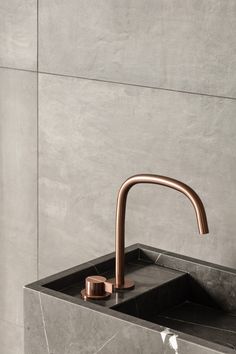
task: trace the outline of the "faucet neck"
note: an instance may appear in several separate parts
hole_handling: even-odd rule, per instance
[[[115,231],[116,235],[115,240],[116,260],[115,265],[115,289],[126,289],[134,287],[134,283],[129,280],[125,280],[124,275],[124,266],[125,262],[124,258],[125,238],[125,223],[126,205],[127,197],[128,193],[132,186],[136,184],[143,183],[156,184],[161,185],[177,190],[182,193],[186,195],[190,200],[195,210],[198,225],[199,233],[201,234],[205,234],[209,232],[205,210],[203,204],[201,200],[194,190],[185,184],[177,180],[168,177],[156,175],[148,174],[139,174],[141,175],[136,175],[129,178],[123,183],[119,191],[117,199],[116,220],[116,227]]]

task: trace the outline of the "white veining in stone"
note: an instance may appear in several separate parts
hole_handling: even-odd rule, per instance
[[[174,334],[169,328],[165,328],[160,334],[161,334],[161,339],[162,337],[163,344],[166,344],[166,340],[168,337],[168,342],[167,342],[169,347],[175,351],[175,354],[178,354],[178,344],[177,339],[178,335]]]
[[[173,350],[174,348],[175,353],[178,354],[178,344],[177,339],[178,335],[174,334],[170,336],[169,341],[169,345]]]
[[[101,350],[115,338],[119,332],[118,330],[117,332],[104,343],[94,354],[96,354],[100,352],[101,352]]]
[[[45,338],[47,348],[48,352],[48,354],[50,354],[49,346],[48,337],[46,329],[46,325],[45,320],[43,309],[41,297],[41,295],[42,294],[38,293],[39,297],[40,308],[41,312],[43,327]]]
[[[158,261],[162,255],[161,252],[157,257],[155,261],[156,265],[158,262]]]

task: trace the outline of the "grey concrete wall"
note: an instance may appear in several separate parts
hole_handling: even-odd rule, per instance
[[[32,72],[0,68],[0,205],[0,280],[1,284],[0,299],[0,353],[23,354],[23,321],[22,286],[37,276],[37,159],[37,74]]]
[[[235,41],[236,19],[236,5],[234,0],[147,0],[98,1],[94,0],[25,0],[1,0],[0,5],[0,55],[1,169],[0,173],[1,209],[0,227],[1,243],[0,257],[1,266],[0,275],[3,286],[0,297],[0,346],[5,354],[22,354],[22,301],[21,288],[23,284],[40,277],[104,254],[114,249],[114,220],[116,193],[122,181],[131,174],[145,172],[169,175],[190,184],[201,196],[206,206],[211,234],[205,238],[198,237],[194,213],[188,201],[176,192],[154,186],[136,186],[130,194],[127,215],[127,245],[138,241],[162,248],[229,266],[236,267],[234,238],[236,222],[234,207],[236,199],[235,137],[236,131],[236,46]],[[39,187],[39,198],[37,206],[37,179]]]
[[[1,285],[0,296],[0,353],[5,354],[23,354],[23,299],[22,288],[24,284],[37,278],[37,72],[37,0],[22,1],[18,0],[0,0],[0,281]]]

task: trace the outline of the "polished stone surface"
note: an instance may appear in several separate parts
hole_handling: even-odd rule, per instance
[[[98,274],[112,274],[111,266],[114,262],[114,254],[102,257],[96,260],[72,268],[29,285],[24,289],[25,317],[25,354],[54,352],[58,354],[67,353],[113,353],[127,352],[131,354],[142,353],[180,353],[185,354],[194,353],[234,353],[234,330],[236,315],[229,316],[226,312],[222,318],[222,310],[216,309],[214,299],[210,307],[205,305],[205,294],[199,293],[199,305],[191,303],[191,309],[187,308],[186,298],[192,294],[191,283],[190,279],[194,276],[154,263],[166,252],[142,245],[134,245],[127,249],[126,264],[126,273],[130,278],[132,274],[137,277],[137,289],[124,294],[115,305],[115,297],[105,301],[83,301],[78,295],[80,285],[87,275]],[[185,262],[200,264],[202,267],[216,269],[219,273],[224,272],[230,273],[230,269],[185,257]],[[221,295],[221,300],[231,298],[228,302],[236,308],[235,293],[231,292],[225,277],[226,285]],[[158,303],[161,299],[163,306],[153,306],[153,311],[149,311],[150,304]],[[171,253],[172,257],[184,262],[184,257]],[[202,324],[204,328],[212,327],[209,331],[201,332]],[[176,317],[181,322],[183,326],[176,326]],[[205,277],[204,281],[206,285],[211,278],[209,274],[209,278]],[[203,311],[208,311],[208,316],[203,317]],[[218,335],[218,341],[213,338],[214,333]],[[183,310],[178,311],[177,301]],[[222,331],[227,332],[226,336],[222,335]],[[236,272],[231,271],[236,279]],[[175,319],[171,322],[168,316]],[[158,286],[154,287],[155,280]],[[199,306],[201,311],[195,309]],[[169,321],[170,326],[164,321]],[[190,325],[185,327],[191,321]]]
[[[40,74],[39,79],[39,140],[40,148],[39,161],[40,227],[39,260],[40,277],[48,275],[112,251],[114,247],[114,233],[116,196],[121,183],[129,176],[140,172],[155,173],[174,177],[187,183],[197,191],[204,203],[209,221],[210,235],[199,237],[194,211],[188,199],[177,192],[160,186],[142,185],[136,186],[132,189],[128,198],[126,225],[126,239],[127,245],[140,241],[181,254],[189,255],[236,268],[234,233],[236,228],[234,207],[236,198],[235,182],[236,178],[235,161],[236,101],[128,86]]]
[[[37,0],[9,0],[5,1],[3,0],[0,4],[0,66],[30,70],[36,70],[37,64]]]
[[[236,97],[236,60],[236,45],[235,41],[236,23],[235,17],[236,5],[234,0],[195,1],[191,0],[168,1],[164,0],[121,0],[98,0],[70,0],[70,7],[67,0],[56,1],[39,0],[39,68],[43,71],[61,74],[67,74],[82,77],[157,87],[216,95]]]
[[[132,291],[117,293],[113,293],[109,299],[103,300],[93,301],[93,302],[106,307],[112,307],[123,302],[138,296],[143,293],[150,292],[153,288],[154,290],[157,286],[161,287],[168,286],[169,282],[174,282],[175,285],[181,287],[178,285],[183,283],[182,278],[185,278],[185,274],[181,272],[176,272],[175,270],[171,270],[155,266],[157,265],[146,264],[142,262],[136,261],[137,262],[127,264],[126,271],[127,277],[135,282],[135,287]],[[64,287],[60,291],[71,296],[81,298],[80,293],[84,286],[84,278],[82,282],[75,281],[75,283],[71,282],[70,286]],[[108,271],[109,272],[97,273],[102,275],[109,279],[114,278],[114,272]],[[50,284],[48,287],[50,288]]]
[[[37,80],[35,73],[4,69],[0,69],[0,161],[1,165],[0,172],[0,257],[0,279],[1,283],[0,300],[0,320],[3,320],[1,341],[8,340],[15,336],[8,332],[12,326],[12,331],[17,333],[16,343],[18,343],[18,334],[23,324],[23,300],[22,287],[28,282],[35,280],[37,276],[37,166],[36,158],[37,154],[37,106],[36,102]],[[0,348],[6,348],[3,342]]]
[[[155,261],[155,264],[179,270],[183,272],[188,272],[191,276],[191,298],[194,299],[201,295],[199,288],[199,285],[202,289],[202,292],[208,294],[215,303],[217,305],[221,308],[227,311],[235,311],[236,285],[236,270],[230,268],[218,266],[217,268],[212,266],[212,264],[204,261],[197,261],[189,257],[181,256],[177,257],[172,253],[167,251],[162,253],[156,259],[156,251],[149,249],[141,252],[141,259],[151,259]],[[224,294],[230,294],[230,296],[224,296]],[[206,305],[208,303],[206,297]]]
[[[141,250],[140,255],[141,259],[151,260],[163,266],[171,267],[167,260],[165,263],[165,257],[172,260],[172,267],[175,269],[185,269],[187,278],[184,278],[185,282],[170,282],[166,289],[162,286],[147,292],[139,295],[133,299],[117,305],[113,308],[124,313],[185,333],[236,349],[236,300],[235,302],[236,288],[235,284],[236,278],[236,270],[219,267],[189,258],[163,252],[157,255],[156,251],[148,250]]]
[[[128,322],[124,314],[123,319],[110,316],[95,309],[91,310],[83,306],[69,302],[65,300],[37,292],[31,289],[25,289],[25,301],[26,305],[25,320],[25,354],[46,354],[50,353],[65,354],[63,353],[74,354],[82,353],[91,354],[97,353],[108,354],[113,353],[118,354],[123,353],[136,354],[140,353],[145,354],[154,354],[158,353],[163,354],[179,353],[186,354],[208,354],[210,349],[196,343],[190,343],[178,335],[178,332],[166,331],[166,328],[155,325],[154,328],[148,328],[144,325]],[[221,350],[222,346],[214,345],[218,348],[211,349],[211,354],[220,353],[234,353],[229,349]],[[173,343],[174,343],[178,350],[173,350]]]
[[[62,354],[66,353],[70,354],[85,353],[83,354],[102,353],[137,353],[141,351],[144,354],[149,354],[156,353],[156,349],[163,346],[160,334],[157,336],[155,332],[144,329],[142,327],[133,325],[125,321],[111,317],[97,311],[92,311],[85,307],[67,302],[26,288],[25,293],[25,300],[27,305],[25,325],[26,326],[25,339],[25,354],[42,354],[53,353]]]

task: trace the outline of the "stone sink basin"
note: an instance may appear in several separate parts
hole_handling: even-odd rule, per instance
[[[115,257],[113,253],[67,270],[25,286],[24,291],[25,354],[106,354],[110,353],[145,354],[167,354],[172,353],[179,354],[236,353],[236,271],[231,269],[139,244],[126,248],[126,274],[135,281],[135,288],[129,291],[113,293],[107,300],[91,300],[85,301],[81,299],[80,292],[84,287],[85,278],[90,275],[98,274],[109,278],[114,277]]]

